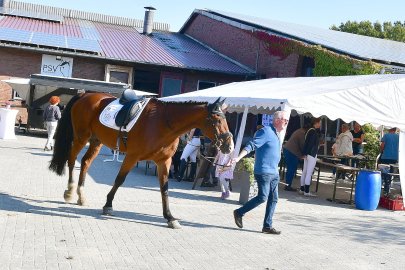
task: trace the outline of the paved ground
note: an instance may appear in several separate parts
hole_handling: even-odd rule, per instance
[[[331,203],[322,196],[315,198],[305,198],[294,192],[285,192],[280,188],[280,197],[275,216],[275,227],[283,231],[280,236],[260,234],[264,212],[264,205],[244,216],[244,229],[236,228],[231,211],[237,207],[238,195],[234,193],[229,201],[220,201],[217,189],[191,190],[191,183],[170,181],[170,200],[172,213],[181,220],[183,228],[179,230],[168,229],[162,215],[160,194],[155,176],[145,176],[143,164],[132,170],[124,185],[118,192],[114,202],[115,216],[107,217],[100,215],[107,194],[119,167],[118,163],[102,163],[109,154],[105,149],[91,167],[87,180],[86,189],[90,205],[85,207],[64,203],[62,195],[66,185],[66,176],[58,177],[46,169],[51,154],[42,151],[46,138],[20,136],[14,141],[0,141],[0,269],[203,269],[402,269],[405,263],[405,212],[394,212],[382,209],[371,212],[356,210],[353,206]]]

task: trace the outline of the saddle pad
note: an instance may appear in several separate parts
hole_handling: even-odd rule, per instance
[[[115,123],[115,119],[119,111],[119,110],[124,106],[120,104],[118,99],[116,99],[106,106],[99,116],[99,121],[105,126],[117,130],[121,129]],[[146,106],[150,99],[151,98],[145,98],[136,104],[135,106],[139,106],[138,112],[137,113],[134,118],[130,121],[126,127],[121,130],[129,132],[131,129],[135,124],[141,114],[143,110]]]

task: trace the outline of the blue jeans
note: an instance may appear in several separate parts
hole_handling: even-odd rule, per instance
[[[259,205],[267,201],[266,210],[263,224],[263,228],[272,228],[272,218],[275,211],[276,206],[278,199],[278,194],[279,174],[256,174],[254,175],[258,185],[258,192],[257,196],[251,199],[245,204],[240,208],[235,211],[239,214],[238,215],[242,216]]]
[[[283,148],[283,152],[287,169],[286,175],[286,179],[285,180],[288,185],[291,186],[292,183],[298,166],[299,160],[299,158],[287,149]]]

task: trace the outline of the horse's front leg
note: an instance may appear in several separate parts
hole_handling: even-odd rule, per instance
[[[169,206],[168,189],[168,180],[169,170],[171,163],[171,158],[163,162],[160,162],[157,164],[158,168],[158,175],[160,186],[161,195],[162,199],[163,213],[164,218],[167,219],[169,229],[170,228],[177,229],[181,229],[181,226],[177,219],[172,216]]]
[[[103,215],[112,215],[112,213],[113,209],[112,204],[115,194],[120,186],[124,183],[125,179],[131,168],[135,165],[138,160],[131,156],[127,154],[122,164],[119,172],[116,178],[113,186],[109,193],[108,193],[106,202],[103,208]]]

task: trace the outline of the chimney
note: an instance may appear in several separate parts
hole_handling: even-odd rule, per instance
[[[153,21],[154,11],[157,10],[153,7],[143,7],[147,10],[145,10],[144,24],[143,30],[143,34],[149,35],[152,33],[153,25]]]
[[[8,8],[9,6],[9,0],[0,0],[0,8]]]

